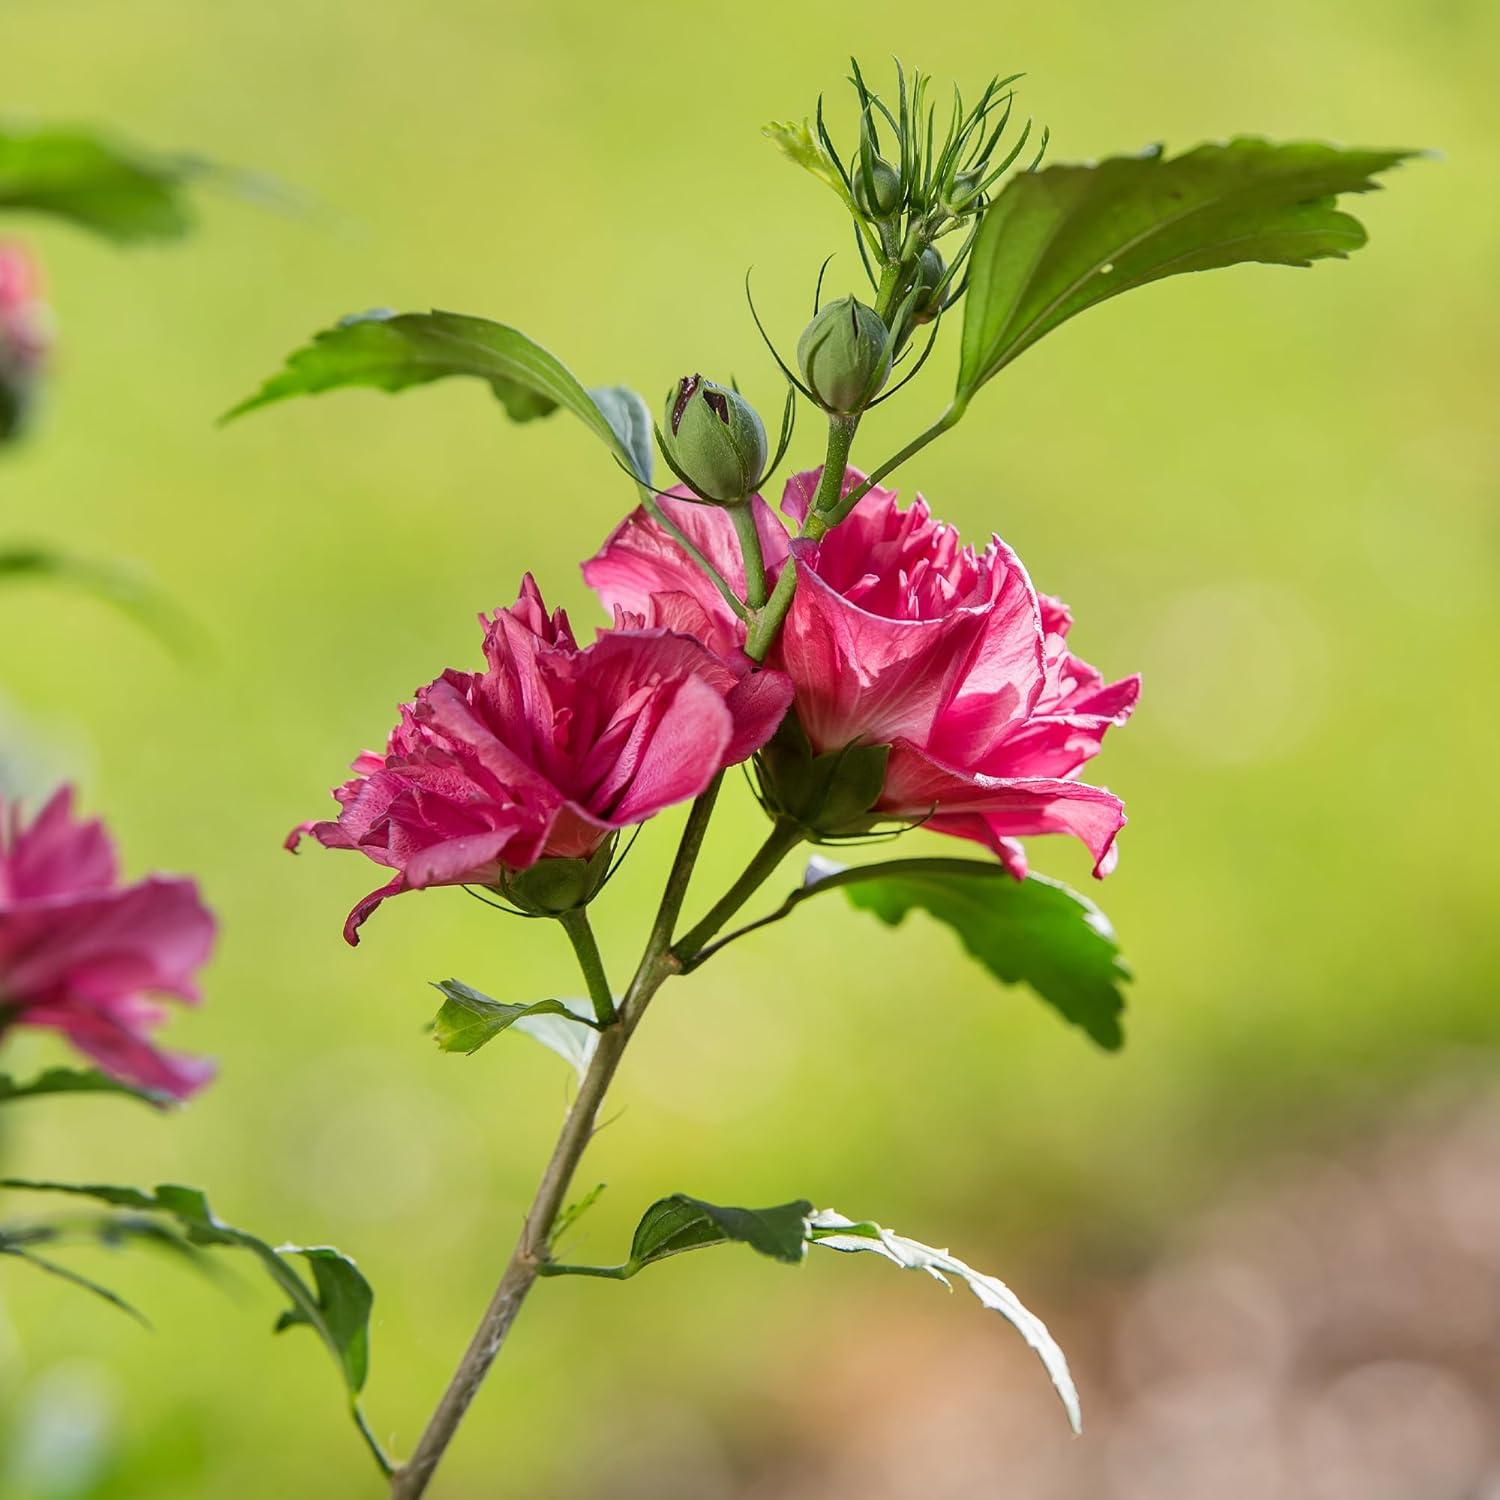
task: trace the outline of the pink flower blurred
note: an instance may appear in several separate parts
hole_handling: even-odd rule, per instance
[[[987,845],[1019,876],[1027,871],[1021,836],[1058,832],[1074,834],[1090,849],[1099,876],[1113,867],[1115,837],[1125,820],[1120,799],[1077,778],[1109,727],[1127,720],[1139,693],[1137,676],[1111,684],[1067,649],[1069,611],[1057,600],[1037,596],[1019,559],[996,537],[982,553],[963,546],[954,528],[935,521],[921,497],[903,512],[894,492],[876,487],[821,542],[788,538],[780,526],[765,549],[772,572],[791,554],[799,567],[797,593],[771,661],[794,681],[796,713],[816,754],[856,744],[891,746],[877,811]],[[674,541],[643,511],[636,511],[583,570],[608,607],[638,608],[652,597],[688,591],[692,565]],[[732,526],[720,512],[668,498],[661,507],[723,572],[738,566]],[[697,586],[694,599],[711,623],[705,639],[719,651],[736,651],[744,639],[742,624],[712,589]],[[821,475],[816,469],[790,479],[781,509],[800,524]],[[845,493],[864,478],[852,469],[845,475]]]
[[[215,924],[191,879],[152,876],[134,885],[120,886],[114,848],[101,823],[74,819],[71,788],[62,788],[30,824],[23,823],[19,807],[0,798],[0,1032],[15,1024],[58,1030],[106,1072],[122,1081],[177,1098],[185,1098],[211,1080],[215,1070],[210,1061],[161,1051],[149,1041],[149,1031],[167,1015],[152,996],[170,996],[193,1005],[200,999],[193,978],[213,947]]]
[[[0,442],[17,433],[23,425],[34,382],[47,349],[46,316],[40,298],[38,277],[32,260],[18,244],[0,241]]]
[[[328,847],[358,850],[398,873],[389,883],[362,899],[348,916],[344,936],[355,944],[359,926],[383,899],[412,889],[455,884],[488,885],[545,857],[586,858],[615,832],[702,792],[722,768],[748,758],[772,736],[792,697],[786,677],[724,662],[693,638],[665,626],[683,612],[695,620],[689,599],[617,612],[617,624],[580,649],[561,609],[549,617],[534,580],[527,574],[517,604],[484,620],[486,668],[479,672],[447,671],[403,706],[384,755],[365,751],[354,764],[355,777],[333,794],[342,806],[336,820],[308,823],[293,831],[289,848],[306,832]]]

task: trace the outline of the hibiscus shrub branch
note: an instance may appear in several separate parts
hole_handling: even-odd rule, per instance
[[[567,412],[631,479],[637,502],[582,567],[609,623],[588,638],[524,573],[515,603],[484,616],[473,661],[438,673],[397,709],[382,750],[358,754],[328,817],[301,824],[290,837],[361,855],[382,872],[343,924],[350,945],[384,901],[454,887],[504,911],[557,920],[572,945],[588,1000],[489,995],[449,978],[432,1032],[442,1050],[470,1056],[500,1037],[529,1034],[575,1067],[579,1086],[488,1307],[405,1464],[388,1460],[358,1408],[368,1360],[369,1289],[347,1258],[325,1249],[276,1250],[213,1219],[199,1194],[42,1185],[176,1220],[187,1241],[251,1249],[291,1301],[288,1323],[311,1323],[340,1363],[356,1418],[397,1500],[422,1496],[537,1281],[586,1276],[620,1281],[683,1251],[736,1242],[792,1265],[816,1245],[961,1280],[1037,1350],[1076,1427],[1078,1403],[1061,1351],[1006,1286],[945,1252],[800,1200],[748,1210],[671,1192],[648,1208],[620,1265],[580,1266],[552,1258],[570,1188],[629,1044],[662,988],[830,891],[895,930],[915,911],[944,926],[999,983],[1027,986],[1102,1047],[1119,1047],[1126,970],[1108,921],[1090,900],[1029,870],[1029,840],[1063,834],[1086,847],[1097,878],[1114,869],[1124,803],[1084,773],[1139,698],[1137,676],[1108,677],[1074,652],[1070,610],[1035,587],[1020,559],[997,535],[968,545],[918,497],[904,505],[884,480],[961,421],[981,389],[1044,336],[1092,306],[1155,280],[1250,262],[1303,266],[1360,248],[1366,232],[1340,204],[1413,154],[1254,139],[1043,169],[1048,133],[1016,114],[1017,75],[993,78],[970,104],[941,102],[929,76],[900,68],[884,96],[854,64],[852,144],[839,147],[825,117],[766,128],[783,153],[831,188],[851,220],[874,300],[823,296],[824,260],[793,361],[784,360],[750,304],[788,390],[774,456],[760,414],[739,389],[696,372],[671,381],[657,414],[629,387],[588,385],[519,328],[458,312],[362,313],[319,331],[230,416],[306,395],[359,387],[392,393],[454,377],[482,381],[515,423]],[[0,1029],[41,1026],[63,1034],[111,1079],[151,1097],[185,1098],[208,1080],[210,1066],[155,1047],[162,994],[190,1002],[214,929],[190,882],[157,878],[124,886],[101,828],[74,819],[66,792],[31,819],[0,806]],[[687,818],[629,984],[616,996],[588,913],[622,860],[619,836],[685,804]],[[906,392],[947,317],[962,323],[953,395],[941,415],[866,475],[851,462],[865,411]],[[749,767],[770,828],[736,879],[683,931],[682,918],[728,767]],[[847,868],[817,857],[776,908],[725,933],[797,847],[907,837],[915,828],[961,842],[972,858],[901,858]],[[0,261],[0,389],[23,394],[37,354],[29,289]],[[799,400],[824,418],[822,464],[791,474],[774,510],[762,493],[792,442]],[[131,176],[141,221],[176,210],[176,170]],[[0,1101],[96,1085],[44,1079],[0,1090]],[[657,450],[678,484],[655,488]],[[13,1259],[33,1252],[14,1234],[0,1248]]]

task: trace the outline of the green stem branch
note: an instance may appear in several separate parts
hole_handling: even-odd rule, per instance
[[[584,906],[559,915],[558,920],[569,938],[578,960],[596,1016],[600,1026],[610,1026],[618,1019],[613,996],[596,940]]]
[[[801,535],[817,539],[829,528],[820,521],[814,524],[824,507],[837,505],[853,441],[859,422],[859,415],[830,415],[826,453],[818,487],[803,523]],[[792,603],[796,585],[795,562],[788,556],[767,603],[755,616],[747,632],[746,653],[753,661],[763,661],[774,643]]]
[[[381,1472],[388,1480],[395,1473],[395,1466],[385,1452],[369,1425],[368,1420],[360,1403],[356,1400],[351,1407],[352,1416],[359,1432],[365,1442]]]
[[[891,458],[884,462],[825,514],[811,513],[802,533],[816,539],[844,519],[860,499],[898,467],[956,424],[964,414],[968,402],[957,399],[932,426],[916,437]]]
[[[766,578],[762,546],[754,513],[747,500],[726,508],[733,522],[743,561],[745,577],[745,604],[756,610],[763,608],[767,602]]]
[[[762,845],[730,889],[691,930],[674,945],[672,952],[682,966],[693,966],[701,948],[713,938],[776,869],[787,854],[803,841],[802,830],[791,822],[778,820]]]

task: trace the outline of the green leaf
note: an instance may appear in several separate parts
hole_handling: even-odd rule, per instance
[[[299,1297],[279,1317],[275,1331],[299,1324],[310,1326],[322,1336],[341,1367],[351,1395],[356,1395],[363,1389],[368,1373],[369,1349],[369,1322],[374,1294],[353,1261],[332,1247],[306,1247],[282,1246],[273,1253],[280,1257],[299,1255],[310,1269],[317,1298],[311,1302]]]
[[[957,397],[959,404],[1045,334],[1079,312],[1120,293],[1167,276],[1252,262],[1305,266],[1320,258],[1345,257],[1367,240],[1361,223],[1334,205],[1337,195],[1375,190],[1374,176],[1418,153],[1402,150],[1346,150],[1315,142],[1279,143],[1245,136],[1166,158],[1158,148],[1143,155],[1110,159],[1094,165],[1061,165],[1012,177],[983,217],[971,256]]]
[[[179,658],[190,658],[200,647],[199,626],[148,578],[121,564],[89,560],[44,546],[24,545],[0,549],[0,583],[40,581],[73,588],[120,611],[157,638]]]
[[[441,1051],[472,1054],[511,1026],[527,1032],[581,1070],[585,1069],[597,1040],[593,1020],[586,1021],[563,1000],[549,999],[528,1005],[499,1003],[457,980],[451,979],[433,983],[446,999],[433,1024],[433,1035]],[[544,1028],[534,1024],[542,1018],[560,1018]],[[581,1031],[586,1042],[577,1035]]]
[[[225,421],[286,398],[351,387],[369,387],[392,393],[451,376],[471,376],[486,381],[513,420],[522,422],[546,416],[560,407],[572,412],[641,477],[650,480],[649,416],[642,398],[622,387],[608,387],[591,394],[553,355],[515,328],[478,317],[440,311],[400,314],[377,310],[347,317],[289,356],[284,369],[226,415]]]
[[[1107,918],[1090,900],[1060,883],[1035,874],[1019,882],[1001,866],[989,862],[950,858],[908,859],[847,868],[816,856],[809,862],[803,886],[789,895],[778,909],[745,930],[781,919],[803,902],[825,891],[843,887],[850,902],[895,927],[912,909],[922,909],[957,932],[967,951],[1002,983],[1024,983],[1100,1045],[1114,1051],[1124,1042],[1120,1019],[1125,1003],[1119,986],[1130,977]]]
[[[191,1246],[239,1248],[254,1256],[290,1304],[277,1323],[277,1330],[294,1325],[308,1325],[320,1336],[339,1368],[358,1420],[358,1398],[368,1372],[368,1327],[373,1298],[371,1288],[352,1260],[331,1247],[271,1246],[254,1235],[218,1220],[201,1190],[178,1185],[160,1185],[152,1191],[109,1185],[6,1179],[0,1187],[83,1197],[139,1212],[162,1214],[177,1222]],[[312,1277],[312,1286],[294,1267],[293,1258],[305,1260]]]
[[[1042,1360],[1075,1431],[1081,1430],[1080,1401],[1064,1355],[1041,1320],[1029,1311],[1002,1281],[975,1270],[949,1253],[895,1234],[872,1223],[854,1221],[832,1210],[813,1211],[809,1202],[801,1200],[762,1210],[721,1207],[680,1193],[651,1204],[636,1229],[628,1262],[612,1267],[577,1266],[547,1262],[541,1268],[545,1276],[584,1276],[627,1280],[649,1265],[678,1254],[728,1243],[745,1243],[770,1258],[793,1265],[803,1261],[808,1244],[846,1253],[873,1252],[904,1268],[923,1271],[946,1286],[952,1276],[963,1281],[983,1305],[1005,1316]]]
[[[806,1222],[812,1204],[803,1200],[759,1210],[718,1206],[679,1193],[657,1201],[645,1212],[634,1234],[628,1265],[630,1274],[666,1258],[690,1250],[731,1242],[746,1243],[763,1255],[787,1263],[799,1263],[805,1256]]]
[[[805,1255],[811,1206],[805,1199],[764,1209],[748,1209],[715,1205],[683,1194],[675,1194],[653,1203],[641,1218],[633,1237],[629,1259],[620,1265],[601,1267],[543,1263],[543,1276],[577,1275],[625,1280],[657,1262],[688,1251],[730,1243],[744,1243],[772,1259],[787,1263],[799,1263]]]
[[[762,134],[773,142],[786,157],[809,172],[835,191],[848,209],[859,218],[858,209],[840,172],[826,149],[814,134],[809,123],[805,120],[801,122],[771,122],[763,127]]]
[[[587,393],[605,417],[616,440],[618,449],[626,459],[633,475],[649,485],[654,477],[655,448],[652,417],[643,397],[627,386],[594,387]]]
[[[192,224],[184,186],[206,169],[195,159],[152,154],[84,129],[0,127],[0,210],[21,210],[50,214],[122,244],[179,238]]]
[[[88,1292],[122,1311],[144,1326],[149,1327],[149,1322],[141,1312],[117,1293],[67,1266],[38,1254],[24,1245],[0,1236],[0,1255],[8,1255]]]
[[[0,1074],[0,1104],[15,1100],[56,1094],[105,1093],[124,1095],[163,1110],[175,1102],[168,1096],[122,1082],[96,1070],[54,1066],[22,1084],[6,1074]]]
[[[984,1306],[999,1313],[1011,1323],[1040,1358],[1064,1406],[1074,1432],[1081,1432],[1081,1412],[1077,1391],[1064,1354],[1041,1320],[1031,1313],[1001,1280],[977,1271],[949,1253],[899,1235],[868,1222],[855,1222],[832,1210],[822,1210],[810,1217],[808,1231],[811,1243],[845,1253],[872,1252],[903,1268],[922,1271],[947,1286],[951,1276],[962,1280]]]

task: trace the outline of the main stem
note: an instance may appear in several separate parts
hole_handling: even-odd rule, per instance
[[[391,1480],[390,1500],[411,1500],[424,1494],[435,1470],[505,1340],[546,1259],[549,1236],[571,1180],[594,1129],[597,1114],[629,1038],[650,996],[643,992],[633,1010],[628,1007],[616,1023],[600,1033],[597,1048],[560,1133],[507,1266],[456,1371],[430,1419],[410,1459],[398,1468]]]
[[[600,1108],[626,1047],[656,990],[680,967],[671,954],[671,939],[722,780],[721,772],[691,808],[645,951],[614,1022],[600,1032],[597,1047],[564,1123],[506,1268],[475,1333],[411,1456],[391,1477],[390,1500],[413,1500],[422,1496],[547,1260],[549,1239],[572,1178],[594,1130]]]

